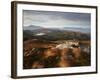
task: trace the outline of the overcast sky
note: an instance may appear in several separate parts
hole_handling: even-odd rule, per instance
[[[65,12],[56,12],[52,11],[54,12],[48,11],[41,11],[27,10],[23,10],[23,23],[24,27],[31,25],[40,26],[46,28],[61,28],[66,27],[81,28],[88,28],[89,29],[91,25],[90,26],[91,22],[90,24],[91,20],[90,22],[91,18],[90,20],[91,15],[88,13],[79,13]]]

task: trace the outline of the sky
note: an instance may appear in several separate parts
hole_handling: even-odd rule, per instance
[[[23,23],[24,27],[29,27],[27,26],[33,25],[42,27],[47,28],[65,28],[69,27],[74,28],[82,28],[89,29],[91,25],[90,20],[91,20],[91,16],[90,13],[77,13],[73,12],[75,13],[71,12],[63,12],[49,11],[41,11],[27,10],[23,10]]]

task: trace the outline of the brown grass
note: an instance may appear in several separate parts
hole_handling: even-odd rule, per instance
[[[85,52],[79,47],[70,49],[71,48],[67,48],[59,49],[55,48],[56,44],[51,43],[47,42],[49,43],[41,42],[43,43],[36,41],[26,41],[28,42],[24,42],[24,53],[23,64],[24,62],[23,67],[25,69],[40,68],[46,68],[61,67],[69,67],[82,66],[86,66],[90,65],[90,54],[88,54]],[[80,45],[87,45],[85,46],[89,45],[88,46],[90,45],[90,41],[79,41]]]

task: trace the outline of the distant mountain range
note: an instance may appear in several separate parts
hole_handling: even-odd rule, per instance
[[[63,29],[61,29],[57,28],[59,29],[53,28],[44,28],[39,26],[29,25],[31,26],[24,27],[23,36],[24,40],[31,39],[47,40],[51,41],[49,40],[71,40],[75,39],[80,40],[90,40],[90,33],[83,30],[84,29],[76,28],[78,29],[74,28],[76,29],[72,28],[74,29],[66,28],[66,27]]]
[[[91,29],[90,31],[90,28],[78,28],[68,27],[64,27],[64,30],[68,30],[73,31],[86,33],[90,33]]]
[[[32,25],[28,26],[24,26],[23,29],[24,30],[34,30],[43,28],[43,27]]]
[[[24,26],[23,30],[34,30],[41,29],[48,30],[46,29],[51,30],[62,30],[73,31],[85,33],[90,33],[90,28],[78,28],[70,27],[66,27],[59,29],[61,28],[44,28],[39,26],[31,25],[29,26]]]

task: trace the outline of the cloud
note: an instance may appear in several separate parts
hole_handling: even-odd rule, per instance
[[[24,21],[23,22],[24,26],[33,25],[39,26],[47,28],[56,28],[71,27],[78,27],[89,28],[91,23],[90,22],[90,14],[86,13],[73,13],[69,12],[71,13],[67,12],[56,12],[42,11],[35,11],[25,10],[24,13],[23,19]]]

